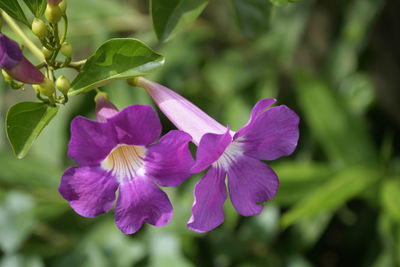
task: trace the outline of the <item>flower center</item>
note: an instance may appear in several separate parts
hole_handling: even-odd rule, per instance
[[[119,183],[126,179],[132,179],[138,175],[144,175],[143,160],[146,150],[146,148],[142,146],[126,145],[119,145],[113,150],[101,164],[103,168],[107,170],[112,171],[113,175],[117,176]]]
[[[236,160],[239,157],[244,154],[243,153],[242,144],[236,140],[231,143],[227,147],[224,152],[219,159],[215,162],[213,164],[215,167],[224,169],[227,172],[230,167]]]

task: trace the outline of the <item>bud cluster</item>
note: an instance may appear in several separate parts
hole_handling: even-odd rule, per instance
[[[68,26],[66,12],[67,5],[66,0],[47,0],[47,5],[44,14],[45,19],[38,17],[34,18],[31,25],[31,31],[39,39],[42,46],[41,51],[44,57],[44,62],[42,62],[36,67],[25,58],[19,44],[0,33],[0,67],[2,70],[2,74],[6,82],[10,84],[11,88],[16,89],[22,88],[25,83],[31,84],[40,100],[54,104],[59,103],[64,104],[68,99],[67,95],[71,85],[67,77],[62,75],[57,78],[53,76],[55,70],[68,66],[71,61],[72,47],[70,43],[66,41],[67,27]],[[63,17],[64,31],[59,33],[59,28],[58,24]],[[64,61],[57,61],[57,56],[60,54],[65,57]],[[45,69],[44,74],[40,71],[41,67]],[[62,95],[57,96],[56,88]],[[2,22],[0,19],[0,31]]]

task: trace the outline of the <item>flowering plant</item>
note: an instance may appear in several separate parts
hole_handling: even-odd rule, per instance
[[[272,199],[278,191],[279,181],[275,172],[264,161],[271,161],[291,154],[296,148],[299,136],[297,115],[285,105],[269,108],[277,100],[273,99],[260,100],[252,110],[250,119],[246,125],[236,132],[220,124],[186,99],[167,88],[141,77],[163,66],[164,58],[141,41],[131,38],[117,38],[106,41],[89,58],[78,61],[72,61],[72,45],[67,41],[68,21],[66,0],[24,1],[34,16],[33,22],[28,21],[23,11],[14,13],[10,4],[0,2],[3,18],[40,62],[35,66],[24,56],[20,46],[4,34],[0,33],[0,63],[5,79],[13,89],[21,89],[26,84],[31,84],[39,102],[21,102],[10,108],[7,117],[7,135],[17,158],[24,158],[33,143],[44,128],[57,114],[60,106],[65,105],[74,96],[96,90],[96,122],[79,116],[71,121],[71,137],[68,150],[69,157],[79,165],[68,168],[62,176],[59,191],[61,195],[78,214],[87,217],[94,217],[109,211],[113,206],[118,192],[115,208],[115,218],[118,229],[127,234],[136,233],[145,221],[156,226],[166,225],[171,219],[173,209],[168,197],[158,186],[176,187],[194,174],[210,168],[195,187],[192,214],[187,225],[190,230],[204,232],[212,230],[224,221],[223,205],[227,197],[226,178],[231,201],[236,210],[243,216],[259,215],[264,207],[261,203]],[[116,80],[125,79],[132,85],[144,87],[161,110],[179,130],[172,130],[156,141],[161,133],[161,124],[154,110],[148,105],[131,105],[119,111],[100,88]],[[198,6],[176,6],[172,2],[153,0],[151,7],[154,29],[158,38],[163,41],[170,39],[191,20],[195,19],[207,5],[209,1],[200,1]],[[43,48],[39,49],[25,34],[15,20],[27,25]],[[75,69],[78,73],[72,81],[64,75],[57,76],[57,71],[66,68]],[[176,15],[172,20],[159,10],[167,10],[183,8],[181,15]],[[188,147],[190,140],[198,147],[194,161]],[[269,2],[264,8],[270,11]],[[14,3],[19,11],[19,3]]]

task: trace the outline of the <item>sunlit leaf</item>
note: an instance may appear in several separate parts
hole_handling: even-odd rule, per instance
[[[399,223],[400,221],[400,179],[391,179],[386,181],[382,184],[381,193],[381,201],[384,209],[393,219],[398,221]]]
[[[364,163],[376,165],[378,163],[376,150],[369,135],[367,134],[366,127],[361,119],[353,117],[342,100],[328,87],[326,83],[310,74],[300,73],[296,77],[296,88],[297,98],[303,113],[303,117],[321,146],[330,159],[339,165],[350,165]]]
[[[15,154],[19,159],[23,158],[27,153],[35,140],[41,132],[56,114],[59,108],[58,106],[50,106],[44,103],[28,102],[20,102],[11,107],[7,113],[6,124],[6,128],[8,140],[9,140]]]
[[[163,0],[151,0],[151,13],[153,22],[153,26],[156,34],[159,40],[165,41],[173,36],[177,32],[189,24],[198,17],[207,5],[209,0],[171,0],[167,1]]]
[[[119,39],[111,39],[100,46],[95,53],[95,54],[90,57],[78,75],[73,82],[69,94],[71,96],[86,92],[98,87],[103,86],[115,80],[131,78],[137,76],[144,75],[153,71],[163,65],[164,61],[164,57],[156,53],[141,41],[134,39],[129,39],[121,38]]]
[[[365,167],[355,167],[343,171],[334,176],[334,177],[302,199],[283,215],[281,219],[282,226],[286,227],[302,219],[303,218],[318,214],[322,212],[332,211],[360,193],[373,183],[380,177],[380,173],[372,169]]]
[[[308,162],[295,161],[289,162],[290,161],[277,164],[271,164],[271,165],[278,175],[280,183],[278,193],[272,201],[281,205],[288,205],[296,203],[308,195],[320,186],[328,181],[334,173],[333,169],[327,164]]]

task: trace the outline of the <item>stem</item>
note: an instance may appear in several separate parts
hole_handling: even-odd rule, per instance
[[[68,20],[66,15],[63,16],[64,24],[64,28],[60,43],[62,45],[66,39],[67,32],[68,28]]]
[[[32,42],[15,21],[15,20],[8,15],[5,11],[1,10],[0,12],[4,19],[10,27],[22,40],[25,44],[25,45],[34,55],[41,62],[45,60],[44,56],[40,49]]]
[[[77,61],[68,63],[66,66],[67,67],[72,68],[78,71],[79,72],[81,67],[85,64],[87,60],[85,59],[86,60]]]
[[[85,60],[76,61],[69,63],[69,66],[76,67],[80,67],[86,63],[87,59],[83,59]]]
[[[49,65],[53,65],[54,64],[59,51],[61,46],[59,36],[58,25],[57,23],[55,24],[51,24],[54,34],[55,50],[50,60],[49,61]]]
[[[36,68],[40,69],[46,66],[46,63],[45,62],[41,62],[41,63],[35,66]]]

